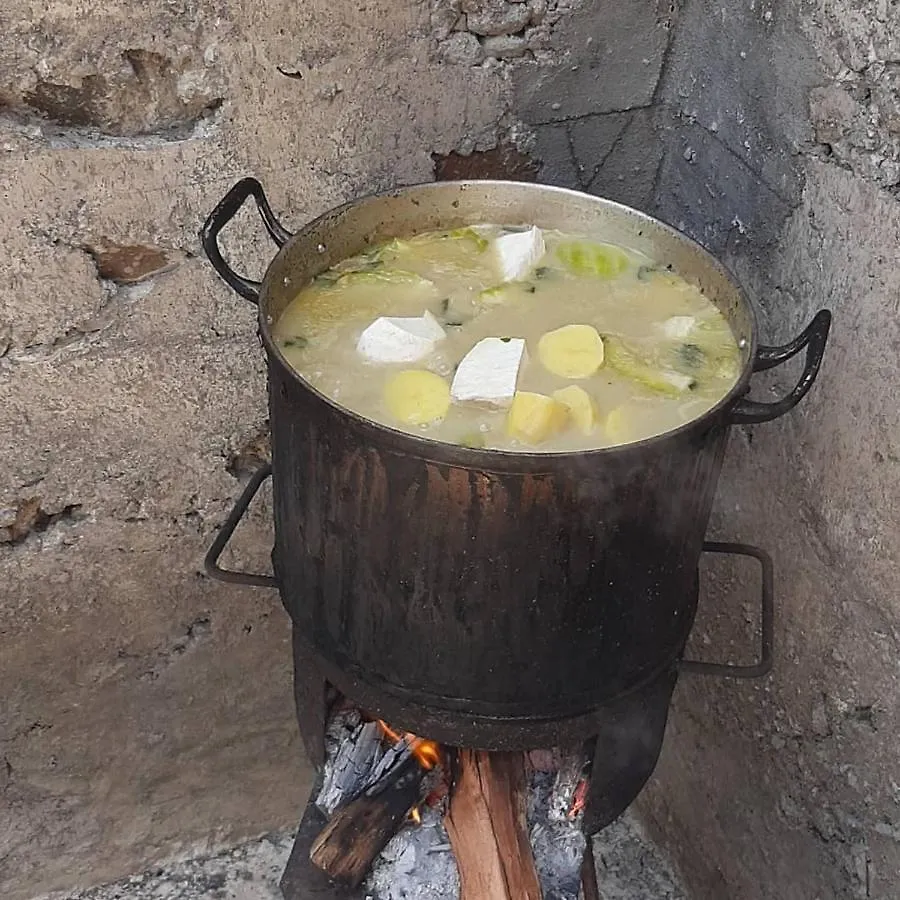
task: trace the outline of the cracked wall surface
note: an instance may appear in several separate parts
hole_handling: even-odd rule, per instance
[[[541,58],[517,64],[512,74],[515,92],[515,113],[528,124],[532,136],[530,149],[542,165],[540,180],[597,194],[652,212],[656,204],[656,189],[665,145],[660,133],[665,113],[661,98],[664,68],[670,49],[678,7],[667,0],[625,0],[619,3],[587,2],[575,6],[555,25],[548,52],[557,54],[552,65],[546,65]]]
[[[889,0],[796,0],[742,4],[711,1],[597,3],[583,5],[557,28],[563,63],[547,70],[524,63],[515,70],[518,111],[534,129],[533,153],[542,163],[540,179],[590,191],[648,210],[697,238],[732,268],[757,305],[763,341],[779,344],[796,335],[819,308],[830,307],[836,318],[824,369],[813,391],[795,412],[776,423],[734,430],[711,532],[718,539],[756,542],[773,553],[777,574],[777,654],[775,675],[759,684],[681,679],[660,766],[637,805],[659,840],[674,852],[695,897],[711,900],[807,900],[814,898],[896,898],[900,893],[900,720],[900,577],[896,574],[900,549],[900,429],[896,398],[900,382],[900,192],[898,188],[900,5]],[[704,595],[692,655],[737,662],[753,655],[758,615],[756,572],[718,562],[704,565]],[[756,380],[755,395],[771,400],[789,390],[800,371],[796,363]]]
[[[212,583],[202,573],[202,556],[244,482],[266,453],[263,357],[254,333],[254,310],[225,288],[200,256],[197,228],[232,183],[247,173],[262,178],[274,208],[292,228],[343,200],[380,187],[431,178],[435,154],[491,146],[509,103],[503,71],[448,64],[433,56],[429,9],[418,3],[374,0],[363,3],[146,4],[117,0],[87,14],[80,4],[13,2],[0,9],[0,311],[0,822],[0,897],[22,900],[48,889],[94,884],[147,866],[161,858],[295,823],[309,787],[293,714],[289,630],[276,596]],[[253,215],[243,210],[223,240],[235,264],[256,275],[274,252]],[[268,501],[264,495],[239,533],[230,562],[266,572],[272,537]]]
[[[369,189],[424,179],[513,175],[592,191],[655,213],[697,237],[730,265],[756,301],[764,340],[792,338],[821,305],[837,314],[826,366],[802,407],[778,423],[734,431],[714,522],[714,536],[756,542],[773,552],[778,572],[778,653],[775,676],[757,685],[681,680],[660,767],[640,803],[641,813],[675,854],[698,899],[895,898],[900,890],[900,795],[898,791],[898,424],[898,85],[900,6],[887,0],[758,0],[744,5],[715,0],[437,0],[349,4],[143,5],[117,0],[93,20],[62,1],[41,7],[15,0],[0,12],[5,41],[0,54],[0,576],[0,895],[22,900],[48,888],[96,883],[185,850],[292,823],[306,789],[292,709],[287,622],[274,596],[212,584],[201,573],[201,557],[243,483],[267,454],[263,366],[251,310],[220,284],[199,256],[196,228],[235,179],[257,173],[289,227]],[[716,565],[706,571],[703,610],[693,652],[739,659],[753,647],[756,603],[752,573]],[[265,493],[240,531],[231,563],[265,572],[272,539]],[[273,251],[250,212],[243,211],[223,239],[228,255],[256,275]],[[770,399],[789,387],[797,366],[759,379],[758,395]]]
[[[756,302],[763,339],[778,344],[796,335],[821,306],[834,310],[835,323],[824,369],[814,390],[793,414],[773,424],[740,429],[733,435],[713,525],[715,537],[756,542],[772,552],[777,566],[778,648],[775,675],[756,686],[684,679],[678,691],[662,766],[640,805],[677,856],[699,899],[802,900],[809,898],[895,898],[900,892],[900,753],[896,739],[900,729],[900,581],[896,572],[900,548],[897,390],[900,385],[900,204],[896,187],[898,85],[892,74],[899,59],[900,7],[877,0],[760,2],[738,8],[709,0],[690,0],[682,6],[660,97],[668,109],[663,133],[666,149],[655,198],[660,215],[704,242],[735,271]],[[694,653],[745,657],[753,651],[757,604],[753,573],[712,564]],[[759,380],[756,392],[764,400],[785,394],[800,372],[795,364]]]

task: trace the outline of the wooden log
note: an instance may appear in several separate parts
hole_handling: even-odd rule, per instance
[[[312,843],[329,821],[327,815],[319,809],[315,802],[321,789],[321,776],[314,786],[299,826],[291,854],[280,881],[281,892],[284,900],[366,900],[366,893],[363,886],[352,892],[334,883],[327,874],[316,867],[310,860],[310,851]]]
[[[595,860],[593,852],[593,839],[588,837],[581,871],[583,900],[604,900],[600,892]]]
[[[349,888],[355,888],[363,881],[374,860],[401,826],[412,808],[420,801],[425,772],[412,754],[407,753],[404,759],[355,799],[337,809],[312,845],[309,856],[312,863],[325,872],[336,882]]]
[[[492,753],[480,751],[461,750],[457,752],[454,782],[451,792],[449,808],[444,820],[457,862],[461,884],[460,900],[541,900],[543,895],[527,831],[526,814],[526,785],[524,755],[517,753]]]

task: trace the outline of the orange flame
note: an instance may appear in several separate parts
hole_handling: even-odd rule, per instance
[[[575,789],[572,803],[568,815],[569,818],[573,820],[584,810],[586,803],[589,785],[588,779],[582,779],[578,784]]]
[[[439,745],[435,742],[422,739],[416,738],[412,747],[412,752],[421,766],[427,771],[431,770],[441,762],[441,753]]]
[[[386,737],[390,739],[392,743],[397,743],[402,739],[400,734],[391,729],[384,720],[378,720],[377,723]]]
[[[422,818],[418,806],[411,807],[411,809],[409,814],[410,818],[415,825],[421,825]]]
[[[408,733],[400,734],[394,730],[382,720],[378,720],[378,724],[384,734],[393,744],[405,740],[409,743],[411,752],[424,770],[430,771],[441,762],[442,758],[440,747],[438,743],[424,739]]]

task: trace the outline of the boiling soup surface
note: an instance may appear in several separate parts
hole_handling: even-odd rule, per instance
[[[288,362],[305,380],[341,406],[379,423],[435,440],[471,447],[522,452],[578,451],[625,444],[669,431],[704,414],[728,393],[739,378],[741,353],[726,318],[699,289],[638,251],[557,231],[486,224],[391,241],[338,264],[303,288],[274,325],[274,340]]]

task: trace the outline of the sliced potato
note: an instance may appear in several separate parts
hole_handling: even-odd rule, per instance
[[[624,408],[618,407],[608,413],[604,421],[603,429],[608,439],[611,444],[623,444],[634,440],[635,430]]]
[[[422,370],[404,370],[389,378],[385,388],[385,401],[390,414],[400,422],[407,425],[427,425],[442,420],[448,412],[451,401],[449,383],[434,372]]]
[[[510,436],[527,444],[536,445],[564,428],[567,416],[566,407],[559,403],[552,397],[536,393],[520,391],[515,394],[507,415],[507,430]]]
[[[596,329],[589,325],[581,325],[573,324],[548,332],[541,337],[538,344],[538,356],[544,367],[552,373],[566,378],[577,379],[586,378],[594,375],[604,362],[604,346],[603,341]]]
[[[610,244],[588,241],[564,241],[556,247],[556,256],[566,269],[574,275],[588,275],[608,279],[614,278],[621,274],[629,267],[631,260],[623,250]]]
[[[553,398],[567,409],[569,416],[581,432],[586,435],[592,433],[597,423],[597,409],[591,396],[584,389],[577,385],[570,385],[554,392]]]

